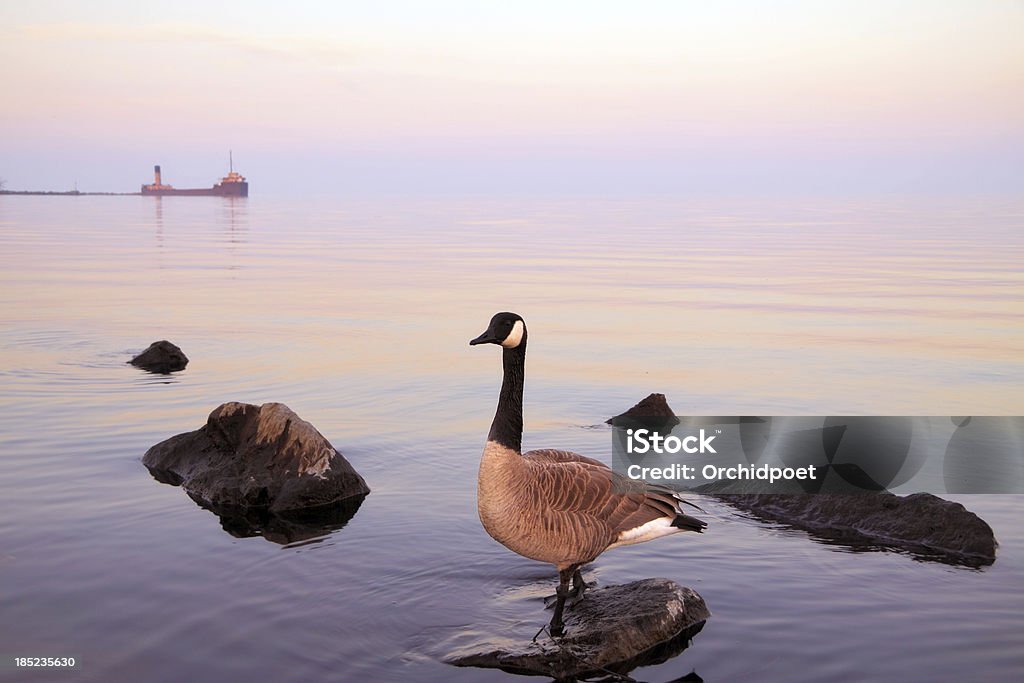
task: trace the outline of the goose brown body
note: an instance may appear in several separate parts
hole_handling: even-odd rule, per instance
[[[651,530],[651,538],[686,530],[670,524],[679,516],[689,517],[678,510],[679,502],[671,494],[623,477],[598,461],[572,452],[544,449],[521,453],[489,440],[482,457],[478,483],[478,510],[483,527],[494,539],[520,555],[554,565],[560,570],[590,562],[610,547],[648,540],[644,534],[630,537],[630,533],[660,519],[666,523]]]

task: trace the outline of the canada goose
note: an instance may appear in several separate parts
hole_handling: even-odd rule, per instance
[[[702,531],[707,523],[681,512],[683,501],[674,491],[625,478],[597,460],[566,451],[543,449],[521,453],[523,423],[522,408],[527,331],[523,318],[515,313],[501,312],[493,316],[485,333],[470,341],[470,345],[491,343],[503,346],[503,380],[495,414],[481,460],[478,483],[478,512],[484,528],[493,538],[511,550],[525,557],[554,564],[560,574],[554,614],[549,625],[553,637],[564,633],[562,614],[567,596],[580,597],[585,588],[579,569],[609,548],[646,541],[681,531]],[[573,592],[569,591],[569,579],[573,580]]]

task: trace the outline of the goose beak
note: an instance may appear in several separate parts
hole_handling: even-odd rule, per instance
[[[490,330],[488,330],[483,333],[474,339],[469,342],[470,346],[475,345],[487,343],[499,343],[499,340],[494,336]]]

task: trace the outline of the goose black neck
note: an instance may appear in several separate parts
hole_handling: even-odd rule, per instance
[[[525,370],[526,341],[525,336],[517,347],[503,350],[503,380],[496,411],[487,440],[496,442],[521,454],[521,446],[523,426],[523,393]]]

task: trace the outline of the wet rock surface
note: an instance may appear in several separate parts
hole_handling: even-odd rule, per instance
[[[144,370],[160,374],[167,374],[177,371],[184,370],[188,363],[188,359],[179,347],[166,340],[160,340],[152,343],[147,349],[133,358],[129,363]]]
[[[626,428],[647,428],[655,431],[667,433],[680,422],[668,404],[664,394],[652,393],[623,413],[607,420],[605,424]]]
[[[991,564],[995,561],[997,544],[992,528],[982,519],[959,503],[948,501],[928,493],[899,496],[887,492],[854,494],[718,494],[718,498],[739,509],[749,512],[762,519],[786,524],[809,532],[826,540],[848,543],[852,546],[868,544],[905,550],[919,558],[977,567]]]
[[[284,404],[269,403],[258,406],[241,403],[226,403],[213,410],[203,428],[172,437],[150,448],[143,457],[143,463],[159,481],[183,487],[194,500],[215,511],[258,509],[278,514],[328,506],[370,493],[366,483],[345,458],[309,423],[300,418]]]
[[[710,613],[702,597],[691,589],[664,578],[654,578],[589,591],[582,600],[566,611],[566,635],[555,640],[542,633],[535,641],[515,642],[505,638],[471,644],[446,658],[446,662],[455,666],[497,668],[513,673],[548,676],[557,680],[572,680],[610,672],[623,674],[637,667],[660,663],[678,654],[688,646],[691,638],[701,630]]]

